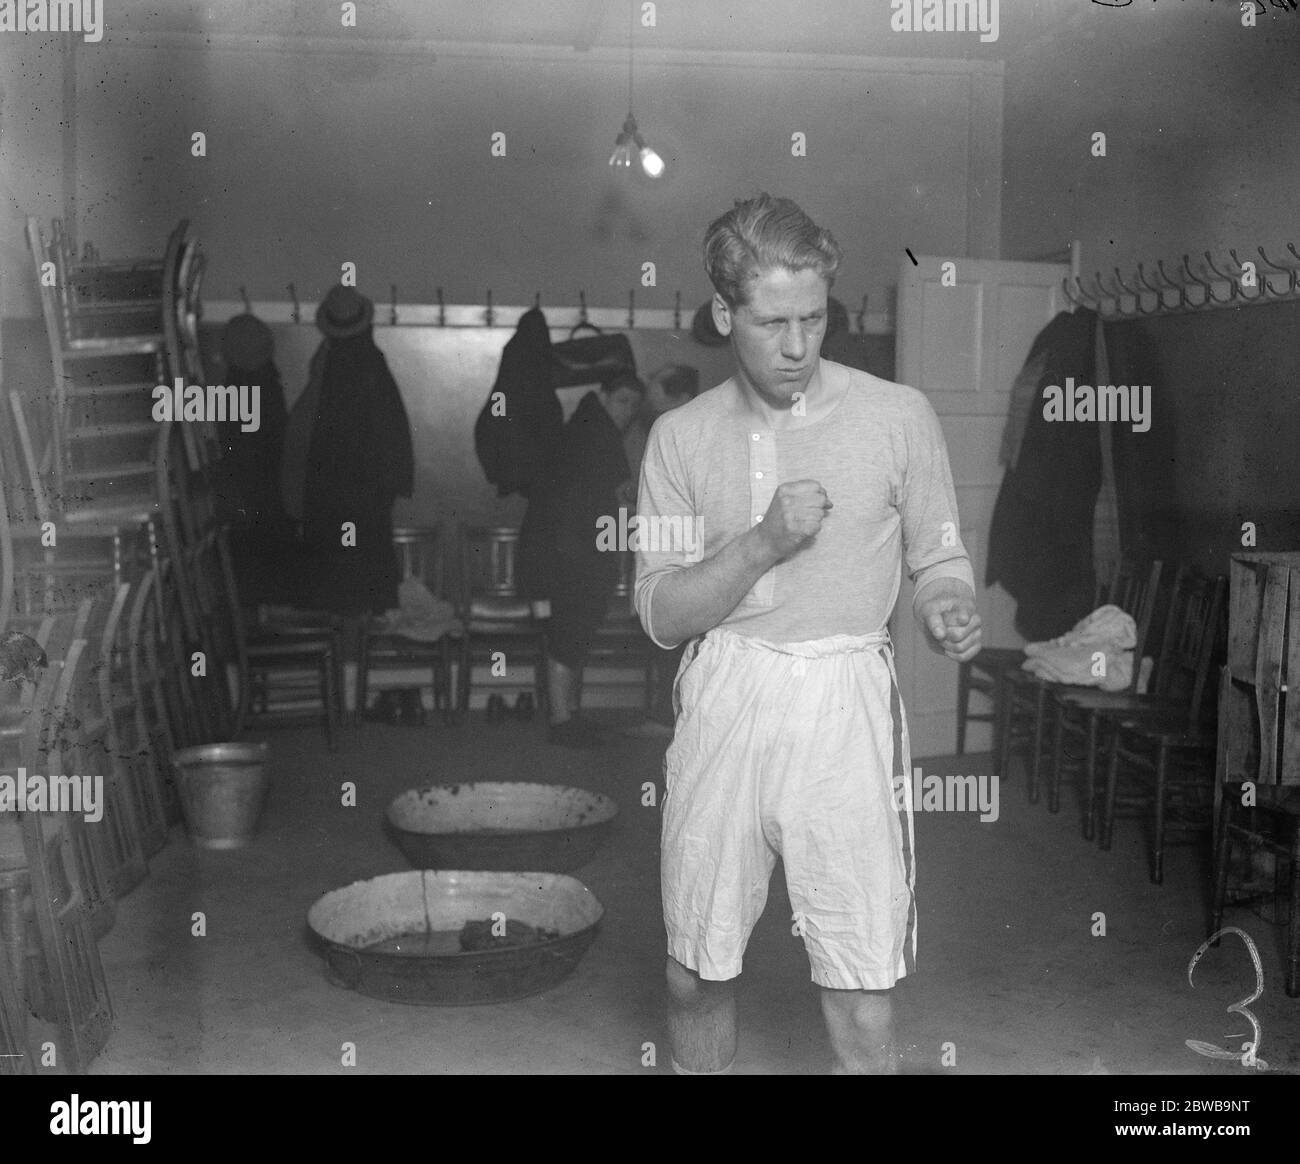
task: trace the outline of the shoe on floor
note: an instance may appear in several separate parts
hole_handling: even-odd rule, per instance
[[[548,725],[547,743],[576,748],[598,748],[606,742],[606,734],[589,722],[576,715],[560,723]]]
[[[648,717],[636,723],[625,727],[620,731],[622,735],[629,738],[644,739],[671,739],[674,734],[673,726],[656,719]]]

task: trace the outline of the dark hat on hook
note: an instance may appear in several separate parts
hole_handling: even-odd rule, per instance
[[[709,347],[725,345],[728,341],[728,337],[721,335],[716,328],[712,314],[712,300],[710,299],[701,305],[696,311],[692,320],[691,331],[692,337],[698,342]]]
[[[318,307],[316,314],[316,324],[323,334],[330,338],[343,339],[359,335],[372,325],[374,306],[372,301],[351,287],[338,284],[333,287]]]

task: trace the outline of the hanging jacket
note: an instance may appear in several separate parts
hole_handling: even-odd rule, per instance
[[[1091,610],[1095,588],[1093,534],[1095,504],[1101,478],[1101,454],[1098,424],[1090,422],[1048,421],[1044,415],[1043,389],[1050,384],[1064,388],[1070,376],[1078,384],[1094,385],[1096,313],[1086,310],[1058,314],[1035,339],[1026,363],[1042,362],[1015,463],[1007,468],[997,497],[989,537],[985,584],[1000,583],[1017,602],[1015,626],[1029,640],[1051,639],[1068,629]]]
[[[557,450],[563,429],[563,411],[555,390],[552,371],[551,341],[545,315],[535,307],[521,316],[514,336],[505,345],[498,373],[488,398],[478,416],[474,428],[475,452],[489,482],[496,485],[499,497],[518,492],[526,496]]]

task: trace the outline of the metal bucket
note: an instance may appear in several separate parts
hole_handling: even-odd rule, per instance
[[[265,743],[219,743],[201,745],[180,750],[173,755],[182,810],[191,840],[198,847],[223,850],[245,847],[253,837],[269,791],[269,777],[264,768],[269,746]]]

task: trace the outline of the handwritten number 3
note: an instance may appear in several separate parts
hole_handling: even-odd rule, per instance
[[[1188,982],[1194,990],[1193,974],[1196,964],[1216,940],[1229,933],[1235,933],[1242,938],[1250,954],[1256,973],[1256,988],[1254,993],[1226,1008],[1231,1013],[1237,1013],[1246,1017],[1250,1023],[1254,1033],[1254,1040],[1243,1044],[1240,1052],[1231,1052],[1199,1040],[1185,1040],[1185,1044],[1191,1049],[1207,1057],[1219,1059],[1240,1060],[1243,1067],[1267,1070],[1269,1065],[1257,1056],[1262,1036],[1262,1029],[1256,1018],[1246,1007],[1262,995],[1264,988],[1264,977],[1262,965],[1257,949],[1249,935],[1238,927],[1230,926],[1220,929],[1206,939],[1193,955],[1188,967]]]

